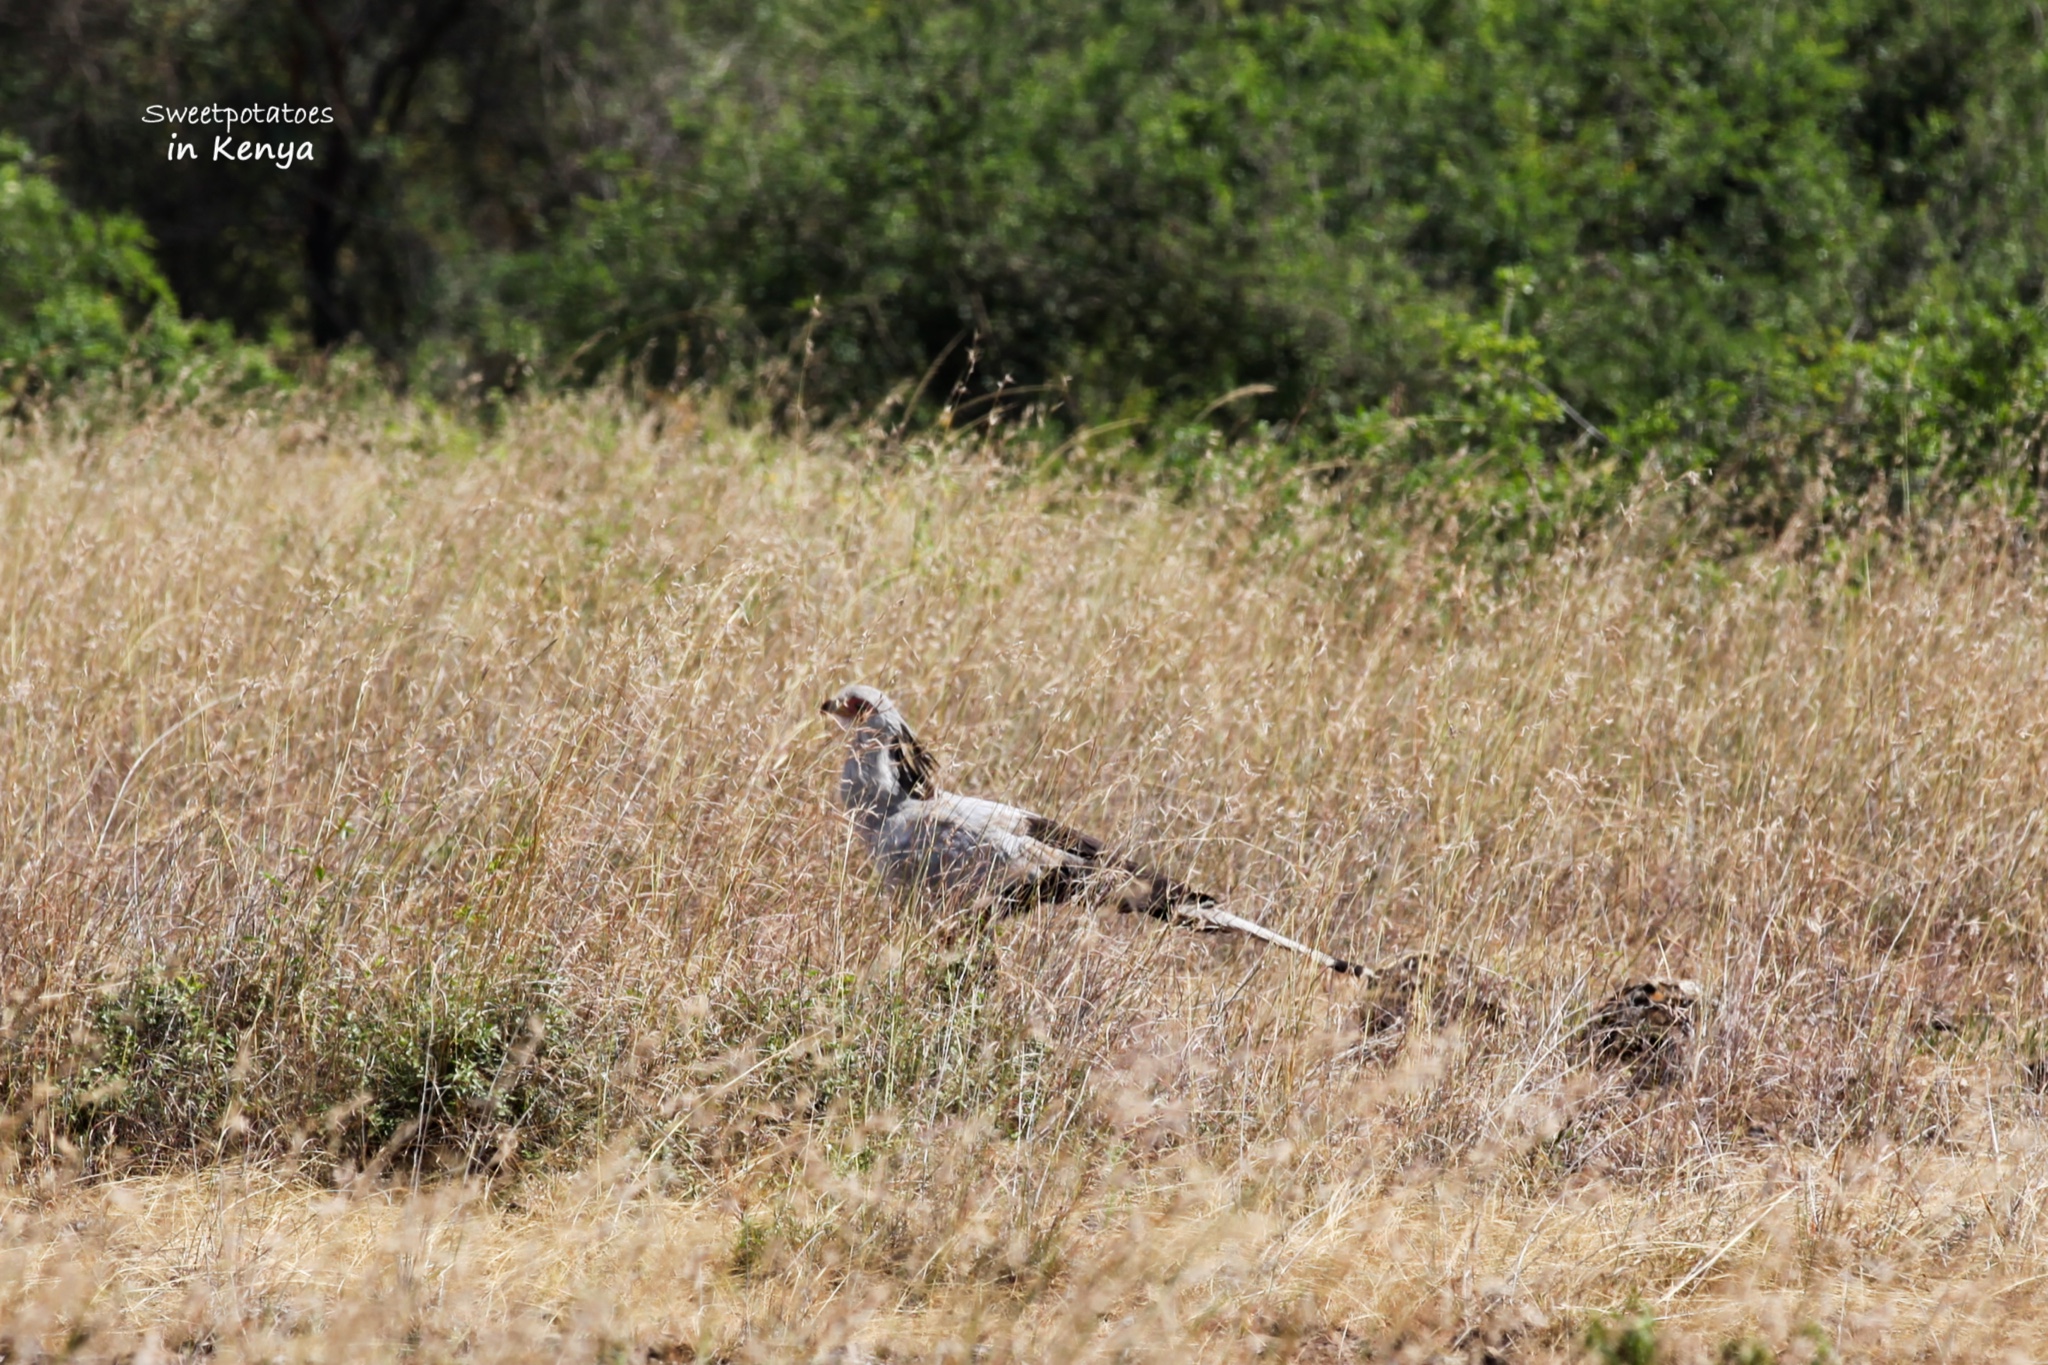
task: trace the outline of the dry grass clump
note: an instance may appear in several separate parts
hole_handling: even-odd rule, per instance
[[[1667,1359],[2023,1358],[2043,1352],[2042,954],[2048,919],[2048,637],[2039,569],[2009,526],[1984,523],[1872,554],[1690,566],[1631,529],[1493,582],[1423,549],[1389,559],[1278,499],[1159,499],[1016,479],[985,452],[811,448],[601,396],[521,405],[492,433],[403,405],[236,417],[202,410],[9,430],[0,445],[0,1097],[7,1119],[0,1314],[8,1358],[435,1359],[1535,1360],[1639,1352],[1643,1313]],[[923,907],[880,899],[830,805],[839,754],[816,703],[856,678],[891,689],[959,788],[1005,795],[1121,837],[1286,932],[1366,962],[1442,950],[1471,965],[1513,1008],[1403,1013],[1397,1046],[1361,1049],[1361,987],[1246,945],[1083,910],[1043,912],[977,940]],[[1656,1076],[1588,1061],[1587,1020],[1613,986],[1652,977],[1696,977],[1706,991],[1682,1064]]]

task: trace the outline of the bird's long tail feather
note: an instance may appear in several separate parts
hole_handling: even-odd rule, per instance
[[[1140,870],[1137,894],[1127,892],[1122,901],[1122,908],[1202,930],[1237,932],[1305,957],[1338,974],[1364,977],[1370,973],[1362,964],[1350,962],[1304,944],[1267,927],[1221,908],[1213,896],[1198,892],[1158,874]]]
[[[1183,903],[1170,908],[1174,917],[1183,917],[1202,926],[1237,932],[1306,957],[1318,965],[1341,975],[1365,976],[1368,970],[1361,964],[1350,962],[1304,944],[1267,927],[1211,904]]]

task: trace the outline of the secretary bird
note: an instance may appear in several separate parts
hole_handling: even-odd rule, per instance
[[[1203,931],[1236,931],[1301,955],[1337,973],[1364,977],[1365,970],[1221,908],[1217,899],[1110,851],[1101,841],[1027,809],[941,790],[936,784],[936,766],[892,701],[873,686],[849,686],[820,706],[845,731],[850,747],[840,781],[841,800],[888,888],[899,891],[922,889],[953,903],[1005,915],[1085,897]]]

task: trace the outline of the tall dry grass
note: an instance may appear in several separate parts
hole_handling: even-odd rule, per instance
[[[1278,494],[1161,499],[1017,477],[988,453],[795,444],[601,396],[518,406],[494,433],[403,405],[44,422],[0,437],[0,1095],[8,1112],[0,1323],[9,1358],[428,1359],[1535,1360],[1574,1356],[1600,1314],[1653,1314],[1664,1359],[2026,1359],[2044,1350],[2042,1059],[2048,616],[2025,537],[1994,521],[1823,559],[1688,564],[1641,524],[1497,580],[1429,553],[1383,554]],[[877,893],[830,804],[839,754],[816,703],[852,679],[889,688],[938,754],[947,785],[1018,799],[1123,840],[1285,931],[1353,957],[1449,946],[1518,982],[1514,1023],[1413,1036],[1391,1061],[1356,1054],[1356,987],[1255,947],[1078,909],[1043,913],[979,939]],[[1599,991],[1647,972],[1699,977],[1712,1003],[1687,1076],[1657,1088],[1586,1068],[1568,1041]]]

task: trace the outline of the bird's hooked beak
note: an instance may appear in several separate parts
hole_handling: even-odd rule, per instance
[[[821,704],[820,711],[836,720],[849,731],[869,724],[900,725],[900,721],[895,720],[886,700],[881,698],[870,689],[855,687],[842,690]]]

